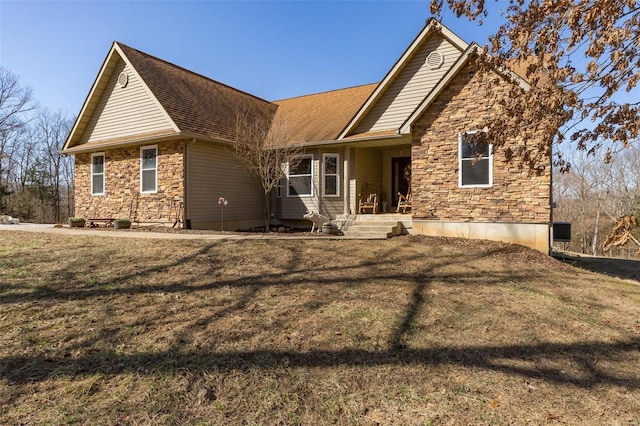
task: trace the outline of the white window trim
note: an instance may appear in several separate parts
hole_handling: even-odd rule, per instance
[[[140,164],[139,168],[140,172],[140,193],[144,193],[151,194],[157,193],[158,185],[158,145],[150,145],[148,146],[144,146],[140,147]],[[156,153],[155,176],[155,180],[154,185],[155,189],[152,191],[143,191],[143,150],[149,150],[154,148]],[[150,168],[146,170],[151,170]]]
[[[322,172],[323,194],[324,197],[340,197],[340,157],[339,153],[323,153],[322,158]],[[326,194],[326,176],[336,176],[336,194]],[[332,173],[330,174],[326,173],[325,164],[325,159],[329,157],[336,157],[336,173]]]
[[[463,185],[462,180],[463,171],[462,169],[463,161],[472,161],[474,160],[467,159],[463,160],[462,155],[462,148],[463,136],[466,134],[474,134],[480,131],[469,131],[465,132],[458,132],[458,188],[488,188],[493,186],[493,148],[492,144],[488,144],[488,157],[482,157],[482,159],[488,158],[489,162],[488,168],[489,168],[488,184]]]
[[[299,157],[300,160],[307,158],[311,158],[310,170],[310,184],[311,194],[301,194],[303,195],[295,194],[290,194],[290,187],[291,189],[290,180],[291,177],[308,176],[307,174],[301,175],[289,175],[289,164],[287,164],[287,177],[286,181],[287,189],[287,197],[300,198],[306,198],[314,196],[314,158],[313,154],[306,154]]]
[[[106,189],[106,157],[104,152],[97,153],[93,153],[91,156],[90,169],[90,176],[91,196],[101,196],[105,195]],[[102,173],[103,189],[101,193],[94,192],[94,181],[93,179],[94,175],[98,175],[93,171],[93,161],[94,157],[98,157],[99,156],[103,157],[103,171]]]

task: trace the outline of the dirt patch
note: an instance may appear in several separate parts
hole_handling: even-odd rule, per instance
[[[436,244],[440,246],[446,246],[465,251],[474,252],[480,250],[488,255],[500,260],[505,261],[530,262],[541,267],[556,269],[562,269],[562,265],[556,260],[546,254],[540,252],[521,245],[504,243],[496,241],[440,237],[431,237],[420,235],[412,235],[408,237],[416,242],[420,242],[424,244]]]

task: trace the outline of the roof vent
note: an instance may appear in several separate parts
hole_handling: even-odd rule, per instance
[[[118,83],[121,88],[123,88],[127,86],[128,82],[128,76],[125,72],[121,72],[118,77]]]
[[[426,60],[426,64],[429,69],[433,70],[437,69],[441,67],[444,61],[444,57],[443,56],[440,52],[434,51],[427,56]]]

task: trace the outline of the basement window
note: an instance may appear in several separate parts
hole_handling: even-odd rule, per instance
[[[492,187],[492,168],[493,164],[492,145],[487,141],[486,132],[480,131],[459,133],[459,187]]]
[[[146,146],[141,148],[140,162],[141,168],[140,180],[141,184],[141,193],[157,193],[157,146]]]
[[[105,191],[105,157],[104,153],[96,153],[91,155],[91,195],[104,195]]]

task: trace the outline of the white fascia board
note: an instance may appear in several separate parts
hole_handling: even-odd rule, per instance
[[[69,144],[74,138],[79,129],[82,119],[86,114],[91,113],[88,109],[90,102],[94,96],[98,96],[101,95],[96,93],[100,82],[105,78],[105,74],[108,66],[114,59],[115,47],[116,43],[114,42],[104,61],[96,78],[93,83],[88,95],[85,100],[66,141],[61,151],[67,150]]]
[[[457,60],[428,95],[403,124],[400,128],[400,134],[406,134],[410,133],[411,127],[415,120],[422,115],[422,114],[441,92],[451,81],[460,70],[468,61],[473,51],[477,49],[478,45],[476,43],[472,43],[462,55]]]
[[[523,78],[519,75],[513,71],[506,67],[496,67],[495,71],[519,85],[524,91],[529,91],[531,87],[529,83]]]
[[[171,117],[164,108],[151,90],[146,83],[142,78],[121,49],[117,42],[114,42],[114,47],[117,51],[122,59],[134,72],[144,88],[148,93],[153,101],[158,107],[160,109],[172,128],[176,133],[180,133],[180,130]]]
[[[470,45],[467,43],[448,28],[441,23],[436,22],[438,25],[442,35],[446,38],[456,47],[461,51],[466,50]]]
[[[469,59],[473,53],[477,53],[484,54],[480,47],[474,41],[458,59],[450,69],[429,94],[404,123],[400,128],[400,134],[409,134],[411,131],[411,127],[414,123],[431,104],[435,99],[463,67],[467,64]],[[525,91],[530,89],[530,85],[523,79],[515,73],[510,70],[505,68],[495,70],[499,73],[517,83]]]
[[[105,150],[123,147],[126,146],[132,146],[144,144],[157,143],[179,139],[188,139],[182,134],[177,133],[175,134],[171,134],[160,136],[141,137],[133,139],[99,142],[94,142],[90,144],[82,144],[66,149],[59,150],[58,153],[62,155],[74,155],[82,153],[94,152],[97,150]]]
[[[462,51],[468,48],[468,44],[445,26],[433,18],[430,18],[423,29],[387,74],[347,126],[337,138],[339,140],[345,138],[355,127],[364,116],[397,76],[416,51],[431,34],[437,30],[455,46]]]

